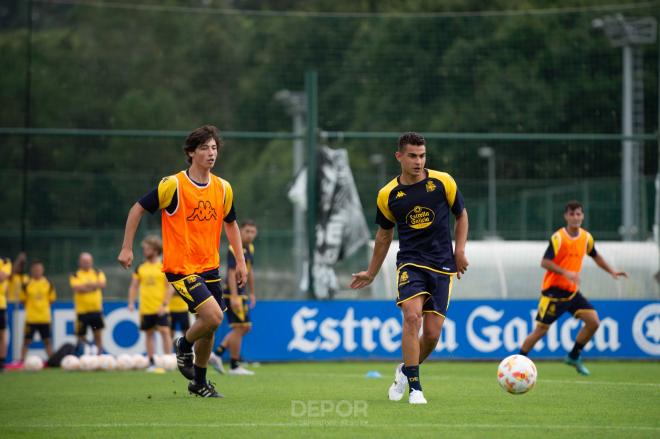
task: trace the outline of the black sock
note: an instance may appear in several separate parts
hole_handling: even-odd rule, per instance
[[[584,344],[580,343],[576,341],[570,353],[569,352],[569,357],[574,360],[578,359],[583,348],[584,348]]]
[[[5,359],[4,357],[0,357],[0,370],[4,369],[5,365]]]
[[[155,362],[154,363],[154,359],[153,357],[149,357],[149,362],[150,366],[154,366]]]
[[[224,353],[226,349],[224,346],[220,345],[219,345],[216,350],[215,352],[216,354],[217,355],[221,357]]]
[[[235,369],[235,368],[239,367],[239,360],[237,359],[232,358],[230,361],[230,363],[231,369]]]
[[[410,393],[414,390],[422,391],[421,383],[419,379],[419,365],[411,366],[405,366],[405,364],[402,368],[402,372],[405,374],[408,379]]]
[[[519,355],[528,356],[528,352],[526,352],[521,348],[519,351]]]
[[[187,353],[192,351],[193,343],[195,342],[189,342],[185,336],[184,336],[179,339],[179,346],[181,350]]]
[[[200,367],[196,365],[192,365],[194,366],[194,382],[199,385],[207,383],[206,382],[206,374],[207,368]]]

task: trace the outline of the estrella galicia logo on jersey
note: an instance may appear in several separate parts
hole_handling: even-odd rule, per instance
[[[210,201],[199,201],[198,207],[196,207],[193,211],[187,218],[188,221],[192,221],[196,220],[203,221],[209,221],[212,219],[217,219],[217,215],[216,211],[211,204]]]
[[[426,191],[428,192],[432,192],[436,189],[436,185],[432,182],[434,181],[429,180],[426,184]]]
[[[396,195],[396,199],[402,198],[403,197],[406,195],[405,192],[401,191],[398,191]]]
[[[409,212],[406,217],[406,222],[411,228],[418,229],[424,229],[428,227],[433,223],[435,215],[433,211],[427,207],[419,206],[415,206],[412,211]]]

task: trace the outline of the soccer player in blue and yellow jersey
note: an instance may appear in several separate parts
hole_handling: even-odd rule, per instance
[[[55,289],[51,283],[44,275],[44,264],[40,261],[33,261],[30,265],[30,275],[26,284],[24,284],[20,299],[25,308],[25,320],[24,343],[22,347],[21,358],[21,362],[24,362],[29,346],[32,342],[35,333],[39,333],[40,337],[44,344],[48,357],[52,356],[51,337],[51,304],[56,300],[56,293]]]
[[[542,259],[541,265],[546,271],[543,279],[541,295],[536,318],[537,324],[534,330],[524,341],[520,351],[520,355],[527,355],[538,341],[546,334],[550,326],[565,312],[569,312],[576,318],[582,320],[584,324],[577,336],[572,350],[565,358],[565,363],[576,368],[577,372],[583,375],[589,375],[589,371],[584,365],[581,358],[581,352],[599,327],[599,317],[593,306],[579,291],[581,269],[584,256],[589,255],[599,267],[608,273],[616,280],[621,277],[628,277],[627,273],[611,268],[596,250],[594,240],[590,233],[581,227],[584,217],[582,204],[576,201],[571,201],[566,204],[564,214],[566,225],[553,234],[547,249]]]
[[[132,277],[132,281],[129,288],[129,296],[128,303],[130,312],[135,310],[135,301],[139,294],[140,329],[146,332],[146,349],[150,365],[147,371],[151,372],[155,371],[154,353],[155,353],[154,337],[156,329],[160,333],[163,346],[163,351],[166,355],[171,353],[172,342],[170,328],[170,317],[168,311],[171,294],[171,288],[162,270],[162,262],[160,257],[162,250],[162,241],[158,236],[150,235],[145,238],[141,244],[145,261],[137,267]]]
[[[206,378],[207,365],[214,341],[214,335],[223,318],[223,312],[226,308],[222,296],[219,251],[221,233],[223,226],[230,245],[235,248],[242,248],[240,233],[236,220],[232,188],[229,182],[211,173],[216,161],[221,143],[217,127],[206,125],[192,131],[185,140],[184,149],[190,168],[162,179],[158,186],[135,203],[128,213],[123,244],[117,261],[126,269],[133,261],[133,242],[138,225],[145,212],[161,211],[163,242],[163,269],[168,280],[186,302],[191,312],[196,313],[197,319],[184,335],[174,341],[178,370],[190,381],[188,388],[191,393],[204,397],[222,397]],[[246,282],[247,270],[243,255],[240,251],[236,256],[236,282],[240,287]]]
[[[89,252],[84,252],[79,255],[78,264],[78,269],[75,274],[70,276],[70,285],[74,293],[74,306],[76,314],[76,333],[78,340],[77,353],[81,355],[86,341],[87,328],[91,328],[98,355],[103,354],[102,337],[102,331],[104,327],[102,297],[102,289],[106,288],[107,282],[106,277],[104,273],[94,267],[93,258]]]
[[[420,365],[436,347],[450,300],[453,276],[466,272],[468,264],[465,252],[468,230],[468,218],[463,199],[454,180],[449,174],[425,168],[426,156],[425,138],[416,133],[406,133],[399,138],[396,156],[401,165],[401,174],[392,180],[379,191],[377,199],[377,230],[373,255],[367,270],[353,275],[351,288],[362,288],[370,284],[380,269],[392,242],[395,225],[399,235],[399,251],[397,257],[398,281],[398,296],[396,302],[403,312],[402,352],[404,362],[397,367],[394,382],[389,390],[389,399],[397,401],[403,397],[407,381],[410,390],[409,399],[410,404],[426,404],[418,374]],[[451,249],[450,214],[455,217],[455,249]]]
[[[6,355],[7,353],[7,296],[9,284],[9,279],[12,272],[12,261],[8,258],[0,258],[0,372],[4,371]]]
[[[229,246],[227,257],[227,287],[224,292],[224,298],[225,302],[229,301],[229,306],[227,310],[227,317],[231,330],[224,338],[212,357],[212,363],[218,371],[223,372],[222,356],[228,348],[230,352],[230,369],[228,373],[234,375],[251,375],[255,373],[239,365],[243,338],[250,330],[252,326],[249,310],[256,305],[253,268],[254,260],[254,241],[257,235],[257,226],[253,220],[246,220],[241,223],[240,230],[243,245],[242,249],[248,272],[247,285],[239,288],[235,279],[236,260],[234,247]]]

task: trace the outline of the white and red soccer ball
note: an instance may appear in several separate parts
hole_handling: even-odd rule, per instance
[[[537,369],[533,362],[527,357],[523,355],[511,355],[503,360],[499,365],[497,375],[500,386],[506,391],[512,394],[524,394],[533,388],[536,382],[537,376]]]

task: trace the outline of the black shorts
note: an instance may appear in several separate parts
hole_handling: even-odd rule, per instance
[[[445,317],[451,297],[451,293],[453,281],[453,275],[446,274],[415,266],[404,264],[398,270],[398,294],[396,303],[398,307],[404,302],[418,296],[422,295],[426,296],[423,306],[423,313],[434,313]]]
[[[221,280],[218,269],[214,269],[200,274],[182,275],[174,275],[166,273],[168,280],[177,292],[187,304],[190,312],[195,313],[198,308],[208,300],[215,299],[223,312],[226,308],[222,296]]]
[[[227,308],[226,315],[230,326],[251,326],[252,324],[250,317],[249,308],[249,300],[247,296],[243,295],[239,295],[240,301],[241,299],[241,304],[238,310],[232,309],[230,302],[230,296],[225,294],[224,298]]]
[[[170,327],[173,332],[178,328],[181,332],[185,333],[190,327],[190,319],[188,310],[183,312],[174,312],[170,313]]]
[[[550,325],[556,321],[560,316],[566,312],[570,312],[574,317],[583,311],[595,309],[591,303],[578,291],[573,293],[557,288],[552,287],[542,292],[538,307],[538,312],[536,317],[536,321],[545,325]]]
[[[7,310],[5,309],[0,309],[0,330],[4,330],[7,329]]]
[[[105,327],[103,317],[101,312],[90,312],[90,313],[77,314],[76,325],[76,332],[75,330],[77,336],[85,336],[87,332],[88,327],[94,331],[102,329]]]
[[[140,329],[146,331],[154,328],[158,326],[161,327],[170,327],[170,321],[169,314],[157,315],[159,314],[144,314],[140,316]]]
[[[33,340],[35,333],[39,333],[41,340],[51,339],[51,328],[49,323],[42,324],[40,323],[25,323],[24,340]]]

